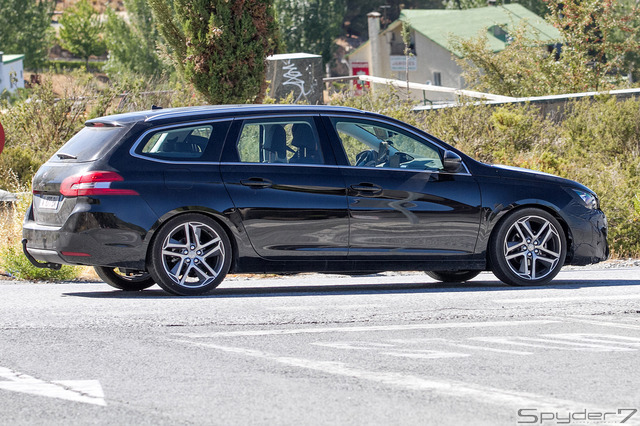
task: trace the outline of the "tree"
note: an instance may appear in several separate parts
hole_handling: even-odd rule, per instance
[[[280,27],[286,35],[283,39],[287,52],[304,52],[322,55],[324,63],[330,61],[335,39],[340,35],[342,24],[346,10],[346,0],[275,0],[275,8]]]
[[[86,67],[88,68],[89,57],[93,55],[99,56],[106,52],[106,45],[102,38],[102,33],[103,27],[98,14],[91,5],[88,0],[80,0],[73,6],[65,10],[64,14],[60,19],[61,28],[60,32],[61,46],[69,51],[85,60]]]
[[[51,14],[56,3],[52,0],[0,0],[0,48],[4,53],[25,54],[24,65],[27,69],[39,70],[45,62],[48,50],[52,43]]]
[[[164,63],[158,54],[158,44],[162,42],[160,34],[154,23],[152,12],[147,6],[146,0],[125,0],[124,4],[128,14],[128,22],[117,14],[111,8],[107,9],[107,19],[104,27],[106,46],[109,52],[109,60],[106,67],[109,73],[131,72],[137,74],[153,77],[158,76],[165,72],[170,72],[171,68]]]
[[[265,78],[266,70],[265,58],[275,52],[278,40],[278,28],[274,15],[273,7],[270,0],[174,0],[173,8],[167,0],[148,0],[161,34],[164,38],[170,55],[177,68],[205,97],[211,104],[259,102],[263,99],[267,86]]]
[[[478,38],[467,40],[452,38],[452,47],[463,55],[458,64],[463,68],[463,76],[473,89],[511,96],[538,96],[612,89],[621,82],[630,65],[628,61],[629,54],[637,51],[640,46],[638,40],[637,10],[627,14],[617,14],[613,0],[595,1],[567,0],[547,0],[550,10],[547,18],[561,32],[561,38],[553,51],[525,31],[525,27],[521,26],[510,35],[511,42],[501,52],[495,53],[488,46],[486,34],[481,34]]]
[[[612,0],[546,0],[550,12],[547,18],[561,33],[564,43],[561,56],[564,62],[578,62],[586,66],[587,72],[583,72],[586,85],[590,85],[595,91],[610,86],[608,80],[614,80],[622,75],[629,53],[638,51],[640,45],[638,38],[640,25],[637,6],[625,9],[618,8],[619,2]]]

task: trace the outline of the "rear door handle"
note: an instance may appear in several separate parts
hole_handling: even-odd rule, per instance
[[[250,179],[246,179],[239,181],[242,185],[251,187],[257,189],[268,188],[272,187],[273,183],[270,180],[262,178],[248,178]]]
[[[353,190],[360,193],[364,193],[368,195],[377,195],[383,192],[383,188],[377,185],[370,183],[359,183],[361,184],[352,185],[349,187]]]

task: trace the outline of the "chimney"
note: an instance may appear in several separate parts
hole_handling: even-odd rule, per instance
[[[370,45],[371,61],[371,75],[378,77],[382,77],[381,65],[379,33],[380,33],[380,22],[381,14],[375,11],[370,13],[367,15],[368,21],[368,32]]]

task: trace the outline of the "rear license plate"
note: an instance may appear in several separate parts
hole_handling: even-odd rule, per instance
[[[58,208],[59,196],[45,195],[41,197],[39,207],[41,209],[52,209],[54,210]]]

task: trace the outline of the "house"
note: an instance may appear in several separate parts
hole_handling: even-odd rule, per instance
[[[347,56],[354,75],[361,73],[380,77],[406,80],[406,70],[408,65],[408,80],[412,82],[450,87],[459,89],[465,87],[461,68],[456,62],[456,58],[461,58],[460,52],[454,51],[450,45],[451,36],[456,36],[465,39],[476,37],[483,32],[487,33],[489,47],[495,52],[503,50],[509,41],[509,33],[521,24],[525,25],[527,36],[538,38],[543,45],[553,45],[561,38],[558,30],[539,16],[518,4],[503,5],[461,10],[428,10],[406,9],[402,11],[399,19],[380,32],[380,14],[374,11],[368,15],[369,25],[369,40]],[[410,27],[410,45],[411,53],[408,62],[404,54],[405,46],[402,36],[402,25],[406,22]],[[445,94],[424,93],[431,100],[451,100],[453,95]]]
[[[17,54],[8,55],[0,51],[0,95],[6,90],[12,92],[19,88],[24,88],[23,66],[24,56],[25,55]]]

